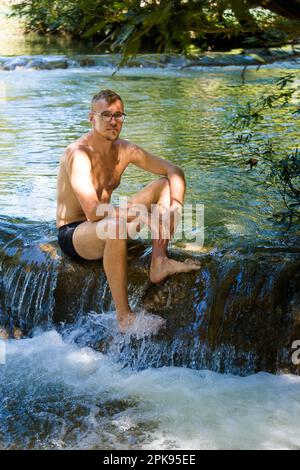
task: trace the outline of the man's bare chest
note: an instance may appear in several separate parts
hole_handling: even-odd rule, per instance
[[[103,163],[92,166],[91,175],[92,173],[92,181],[98,196],[100,200],[104,199],[106,200],[111,194],[119,185],[121,180],[122,173],[124,172],[124,164],[123,166],[119,160],[115,164],[107,165],[103,164]]]
[[[120,173],[118,171],[111,169],[108,170],[96,172],[92,175],[93,184],[96,190],[107,189],[114,189],[119,185],[121,177]]]

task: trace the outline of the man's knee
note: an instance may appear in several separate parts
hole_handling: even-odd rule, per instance
[[[102,213],[96,214],[103,217],[101,220],[95,222],[96,232],[97,237],[102,240],[111,239],[122,238],[122,231],[124,231],[124,227],[122,225],[122,220],[118,214],[118,212],[114,206],[110,204],[103,204]],[[98,207],[101,208],[102,204]]]
[[[170,191],[170,187],[169,180],[167,177],[162,177],[157,180],[156,181],[156,188],[153,194],[156,194],[156,197],[160,198],[162,194],[169,194],[168,191]]]
[[[127,239],[127,227],[125,219],[115,220],[112,219],[108,221],[102,220],[98,225],[97,230],[97,234],[98,238],[106,241],[121,241]]]
[[[169,187],[169,179],[166,177],[162,177],[158,179],[158,181],[162,186],[163,188],[168,187]]]

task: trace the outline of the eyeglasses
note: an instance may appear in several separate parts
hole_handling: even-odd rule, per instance
[[[109,122],[114,117],[117,122],[123,122],[125,118],[126,114],[121,112],[117,112],[113,114],[112,113],[108,111],[105,111],[101,113],[99,112],[92,112],[92,114],[100,115],[101,117],[104,122]]]

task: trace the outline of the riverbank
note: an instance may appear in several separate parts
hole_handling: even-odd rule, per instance
[[[281,49],[277,49],[268,50],[250,50],[241,52],[231,51],[227,53],[207,52],[196,58],[188,58],[181,55],[173,54],[141,54],[129,59],[126,63],[126,68],[134,68],[183,70],[188,68],[209,67],[221,67],[236,66],[240,67],[257,66],[286,62],[292,63],[296,69],[300,64],[300,50],[291,48]],[[110,67],[117,69],[121,59],[121,54],[73,54],[68,57],[62,54],[47,57],[39,55],[25,55],[9,57],[5,56],[0,57],[0,70],[30,69],[37,70],[65,69],[75,67]]]
[[[95,67],[100,66],[117,67],[122,58],[120,54],[104,54],[102,50],[90,41],[83,41],[73,40],[67,37],[49,36],[44,36],[32,33],[24,35],[24,28],[22,20],[15,18],[8,18],[9,8],[9,1],[0,1],[0,18],[1,22],[0,39],[0,70],[14,70],[15,68],[40,69],[70,68],[76,66],[86,66]],[[226,52],[215,52],[207,51],[195,56],[188,57],[181,54],[161,54],[157,53],[139,54],[127,60],[126,67],[176,69],[182,70],[186,68],[203,67],[219,67],[236,66],[240,67],[265,65],[277,62],[291,61],[297,66],[300,62],[300,44],[292,46],[288,45],[282,47],[246,49],[236,49]]]

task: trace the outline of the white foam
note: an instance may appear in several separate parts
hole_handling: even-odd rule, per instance
[[[88,347],[79,347],[53,330],[28,339],[6,341],[7,359],[6,364],[0,366],[1,400],[3,404],[9,403],[11,412],[18,416],[18,423],[8,436],[21,447],[88,448],[102,448],[123,449],[129,448],[188,449],[300,449],[300,377],[289,375],[276,376],[265,373],[256,374],[245,378],[203,370],[199,371],[180,367],[166,367],[134,372],[128,368],[123,369],[109,357]],[[143,313],[138,321],[149,331],[150,320]],[[103,316],[108,323],[113,320],[113,316]],[[46,428],[41,425],[45,419],[48,423]]]
[[[130,337],[135,337],[136,339],[140,339],[144,337],[157,334],[161,329],[165,328],[167,322],[163,318],[157,315],[152,314],[142,310],[136,312],[136,318],[134,322],[128,329],[124,335]]]

